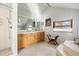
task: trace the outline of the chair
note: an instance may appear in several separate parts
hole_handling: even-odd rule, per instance
[[[53,43],[54,45],[58,45],[57,40],[59,36],[60,35],[55,36],[55,38],[51,38],[51,37],[50,33],[49,35],[47,35],[49,41],[47,42],[49,43]]]

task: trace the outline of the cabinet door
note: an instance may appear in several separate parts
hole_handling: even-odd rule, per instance
[[[34,33],[29,33],[28,35],[28,39],[29,45],[33,44],[35,41],[34,37]]]
[[[25,47],[29,45],[28,36],[28,34],[24,34],[22,41],[23,39],[23,47]]]
[[[18,41],[22,40],[23,34],[18,34]]]
[[[23,48],[23,40],[19,40],[18,43],[18,48]]]
[[[40,37],[40,32],[37,32],[37,40],[40,41],[41,35]]]
[[[38,35],[37,31],[35,34],[34,32],[34,38],[35,42],[38,42],[38,37],[37,33]]]
[[[18,34],[18,48],[22,48],[23,46],[23,39],[22,41],[23,37],[23,34]]]
[[[18,34],[18,44],[19,48],[23,48],[27,46],[29,44],[27,34]]]
[[[44,32],[40,32],[40,40],[44,40]]]
[[[37,33],[32,33],[31,36],[31,42],[32,44],[37,42],[37,38],[36,40],[35,35]]]

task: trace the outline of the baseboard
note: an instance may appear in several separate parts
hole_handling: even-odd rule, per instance
[[[11,50],[10,46],[9,48],[5,48],[0,50],[1,51]]]
[[[10,56],[12,53],[11,48],[7,48],[0,50],[0,56]]]

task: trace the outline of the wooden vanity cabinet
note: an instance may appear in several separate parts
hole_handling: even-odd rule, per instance
[[[18,34],[18,48],[23,47],[24,47],[25,44],[24,43],[25,40],[23,36],[25,35],[23,34]],[[22,39],[23,39],[23,40],[22,41]]]
[[[41,33],[40,34],[40,40],[44,40],[44,32],[43,32]]]
[[[22,48],[33,44],[44,40],[44,32],[35,32],[31,33],[21,34],[18,34],[18,48]]]

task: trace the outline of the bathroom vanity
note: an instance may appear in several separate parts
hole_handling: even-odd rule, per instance
[[[31,45],[44,40],[44,32],[38,31],[27,32],[24,30],[20,30],[18,33],[18,48],[23,48]]]

